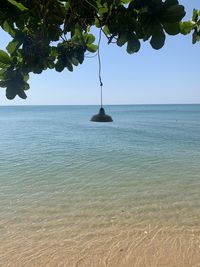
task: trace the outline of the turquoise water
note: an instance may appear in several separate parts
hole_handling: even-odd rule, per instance
[[[45,238],[53,240],[56,236],[73,239],[78,234],[86,235],[97,233],[108,232],[112,229],[125,229],[131,227],[145,227],[149,225],[164,225],[190,229],[199,229],[200,215],[200,105],[132,105],[128,106],[106,106],[107,113],[113,116],[114,123],[93,123],[89,121],[90,117],[97,112],[98,108],[94,106],[54,106],[0,107],[0,239],[5,237],[8,243],[16,239],[18,235],[36,238],[42,242]]]

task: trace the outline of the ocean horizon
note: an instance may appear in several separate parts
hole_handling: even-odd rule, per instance
[[[199,267],[200,257],[200,104],[143,104],[131,105],[105,105],[106,111],[114,119],[113,123],[91,123],[90,118],[99,111],[97,105],[64,105],[0,106],[0,266],[41,266],[88,266],[101,267],[106,266],[125,267],[134,266],[149,267],[164,266]]]
[[[117,104],[103,104],[104,107],[115,106],[169,106],[173,105],[177,106],[184,105],[200,105],[200,103],[131,103],[123,104],[125,103],[120,104],[121,103]],[[0,107],[26,107],[41,106],[45,106],[43,107],[50,106],[75,106],[79,107],[78,106],[82,107],[83,106],[87,107],[94,106],[98,108],[101,105],[95,104],[14,104],[8,105],[10,104],[3,104],[5,105],[1,105]]]

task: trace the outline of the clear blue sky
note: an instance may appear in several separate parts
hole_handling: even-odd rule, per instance
[[[199,69],[200,55],[200,43],[192,46],[191,35],[189,36],[168,36],[164,48],[158,51],[153,50],[148,42],[142,44],[141,50],[137,54],[129,55],[125,52],[125,47],[120,48],[113,44],[109,45],[102,41],[101,49],[102,67],[102,75],[104,86],[104,104],[135,104],[190,103],[200,103]],[[17,98],[11,102],[5,98],[5,90],[0,87],[0,101],[1,105],[32,105],[51,104],[55,105],[92,104],[99,104],[100,93],[98,77],[98,66],[97,57],[93,58],[87,58],[83,64],[75,68],[73,73],[66,70],[62,73],[58,73],[54,71],[46,71],[39,75],[31,75],[30,82],[30,89],[27,93],[28,97],[25,101]],[[200,9],[200,0],[180,0],[179,2],[186,6],[187,18],[191,17],[193,7]],[[0,33],[0,49],[4,48],[8,38],[1,30]]]

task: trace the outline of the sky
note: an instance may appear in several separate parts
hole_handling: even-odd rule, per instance
[[[127,54],[125,46],[121,48],[114,44],[107,45],[106,41],[103,37],[101,44],[102,77],[103,83],[103,101],[104,105],[111,104],[163,104],[200,103],[199,69],[200,55],[200,42],[193,46],[191,35],[185,36],[167,36],[165,46],[159,51],[153,50],[148,42],[143,43],[139,52],[132,55]],[[51,70],[46,71],[41,74],[31,74],[29,82],[30,88],[27,92],[27,99],[23,100],[17,97],[13,101],[5,99],[5,88],[0,88],[0,105],[95,105],[100,103],[100,90],[98,76],[98,60],[95,56],[94,58],[86,58],[83,64],[76,67],[72,73],[66,70],[61,73]],[[179,2],[185,6],[187,14],[186,20],[191,18],[193,8],[200,9],[200,0],[180,0]],[[8,38],[4,32],[0,30],[0,49],[5,49]]]

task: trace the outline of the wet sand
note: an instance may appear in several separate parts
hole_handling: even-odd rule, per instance
[[[67,233],[63,232],[52,232],[38,231],[30,233],[26,232],[20,233],[20,231],[15,234],[11,233],[3,236],[5,240],[1,240],[0,247],[0,266],[19,267],[25,266],[30,267],[59,267],[93,267],[102,267],[106,266],[111,267],[154,267],[158,266],[175,267],[200,267],[200,229],[192,230],[188,230],[183,228],[171,227],[158,227],[141,229],[131,229],[127,231],[117,230],[112,231],[96,232],[86,234],[68,237]]]

